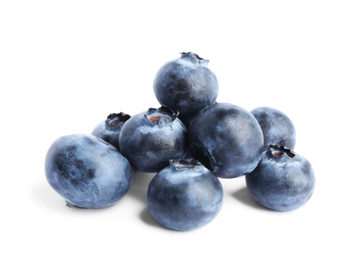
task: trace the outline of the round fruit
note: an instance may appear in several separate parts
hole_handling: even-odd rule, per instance
[[[222,206],[223,198],[223,192],[221,184],[216,176],[201,164],[192,159],[186,160],[170,160],[170,165],[158,173],[152,180],[149,185],[147,199],[148,207],[153,217],[162,225],[170,229],[182,231],[192,230],[198,228],[207,224],[216,217]]]
[[[270,209],[277,211],[288,211],[296,209],[305,204],[311,198],[315,185],[315,178],[313,170],[310,163],[305,158],[282,146],[276,145],[270,145],[267,151],[263,153],[262,157],[258,165],[254,171],[246,176],[246,185],[252,196],[252,197],[262,205]]]
[[[124,124],[130,117],[131,116],[122,112],[117,114],[115,113],[108,115],[107,119],[99,123],[93,130],[91,134],[96,136],[111,144],[117,148],[119,148],[118,139],[119,141],[119,135],[120,131]]]
[[[257,165],[260,159],[264,140],[262,131],[256,119],[247,111],[236,105],[225,103],[217,103],[199,112],[191,122],[189,128],[189,136],[190,150],[194,158],[201,162],[207,168],[215,173],[217,177],[226,178],[232,178],[244,175],[252,171]]]
[[[264,139],[264,151],[272,144],[277,144],[282,145],[291,149],[294,149],[296,141],[296,135],[295,128],[291,120],[282,112],[276,109],[268,107],[260,107],[250,111],[259,123],[263,131]]]
[[[66,201],[68,205],[72,205],[83,208],[103,208],[111,206],[123,197],[129,189],[133,179],[133,171],[130,164],[126,158],[113,146],[99,138],[92,135],[78,134],[74,134],[61,137],[54,141],[47,153],[45,163],[45,169],[46,177],[51,187],[61,195]]]
[[[121,152],[131,163],[137,170],[148,172],[158,172],[169,164],[169,160],[175,158],[184,158],[187,151],[187,130],[183,123],[178,119],[177,114],[167,107],[162,106],[157,109],[151,108],[146,112],[133,116],[127,121],[125,123],[121,130],[119,137],[119,147]]]
[[[185,123],[186,127],[193,115],[203,108],[212,104],[215,102],[218,94],[218,84],[217,79],[213,72],[206,67],[209,61],[202,58],[196,54],[191,52],[182,52],[180,58],[174,60],[167,63],[160,68],[154,80],[153,87],[157,99],[161,105],[165,105],[180,113],[179,117]]]

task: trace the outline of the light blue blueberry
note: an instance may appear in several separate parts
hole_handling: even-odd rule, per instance
[[[199,110],[212,104],[215,102],[218,95],[218,82],[216,76],[211,70],[207,68],[209,61],[202,58],[196,54],[191,52],[182,52],[180,58],[168,62],[160,68],[156,75],[153,83],[153,87],[155,95],[160,104],[168,106],[175,111],[179,112],[179,117],[187,127],[191,119]]]
[[[107,119],[100,122],[93,130],[91,134],[96,136],[111,144],[117,148],[119,149],[119,145],[118,143],[120,131],[124,124],[130,117],[129,115],[122,112],[120,113],[115,113],[108,115]]]
[[[267,151],[264,152],[258,165],[254,171],[246,176],[246,185],[252,196],[256,201],[267,208],[277,211],[288,211],[296,209],[304,205],[312,196],[315,186],[315,176],[311,165],[308,160],[283,146],[275,145],[270,145]]]
[[[199,112],[191,122],[189,128],[189,136],[190,150],[194,158],[198,160],[210,170],[218,177],[225,178],[233,178],[242,176],[254,170],[260,160],[264,141],[262,131],[257,121],[251,113],[240,107],[229,103],[215,103]]]
[[[157,172],[161,170],[169,164],[169,160],[175,158],[184,158],[188,150],[187,141],[187,129],[174,112],[165,106],[161,106],[159,109],[151,108],[147,111],[133,116],[125,123],[121,130],[119,137],[119,147],[121,152],[131,163],[137,170],[148,172]]]
[[[293,123],[288,116],[284,113],[276,109],[268,107],[260,107],[251,111],[251,114],[256,118],[260,125],[263,131],[264,139],[264,145],[263,150],[265,151],[269,145],[282,145],[291,149],[295,149],[296,139],[296,132]]]
[[[74,134],[61,137],[55,140],[48,150],[45,162],[45,169],[46,177],[51,187],[65,199],[68,205],[72,205],[83,208],[105,208],[114,204],[122,198],[128,191],[133,181],[133,171],[131,165],[125,157],[113,146],[101,139],[92,135],[84,134]]]
[[[147,199],[148,207],[153,217],[162,225],[170,229],[181,231],[186,231],[199,228],[211,222],[216,217],[222,206],[223,202],[223,190],[220,182],[216,176],[201,164],[192,159],[186,160],[170,160],[171,164],[159,172],[152,180],[149,185]]]

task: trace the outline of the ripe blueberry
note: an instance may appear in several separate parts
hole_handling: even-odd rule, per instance
[[[53,189],[66,199],[67,205],[74,205],[83,208],[103,208],[111,206],[123,197],[129,189],[133,179],[133,171],[130,164],[126,158],[113,146],[99,138],[92,135],[78,134],[74,134],[61,137],[55,140],[46,154],[45,167],[46,178]]]
[[[295,153],[289,149],[279,145],[270,145],[268,149],[264,152],[258,165],[254,171],[246,176],[246,185],[252,196],[252,197],[262,205],[270,209],[277,211],[289,211],[300,207],[308,201],[312,195],[315,185],[315,178],[313,170],[310,163],[303,157]]]
[[[276,109],[268,107],[260,107],[250,111],[259,123],[263,131],[264,139],[264,146],[263,150],[265,151],[269,145],[273,144],[277,144],[282,145],[291,149],[294,149],[296,141],[296,135],[295,128],[291,120],[282,112]]]
[[[181,231],[193,230],[205,225],[215,218],[222,206],[223,198],[223,192],[221,184],[216,176],[201,164],[193,159],[185,160],[170,160],[170,165],[159,172],[152,180],[149,185],[147,199],[148,207],[153,217],[162,225],[170,229]]]
[[[252,171],[257,165],[261,156],[263,144],[263,136],[262,131],[256,119],[246,110],[236,105],[225,103],[216,103],[199,112],[191,122],[189,128],[189,136],[190,150],[194,158],[199,161],[219,177],[224,178],[232,178],[241,176]]]
[[[96,136],[111,144],[117,148],[119,148],[118,139],[119,141],[119,135],[120,131],[124,124],[130,117],[131,116],[122,112],[121,113],[117,113],[109,114],[106,120],[101,121],[93,130],[91,134]]]
[[[131,163],[137,170],[148,172],[158,172],[169,164],[169,160],[173,158],[184,158],[187,151],[187,130],[183,123],[178,119],[177,114],[170,109],[162,105],[159,109],[150,108],[148,111],[133,116],[127,121],[125,123],[121,130],[119,137],[119,147],[121,152]]]
[[[179,116],[187,127],[192,116],[203,108],[212,104],[215,102],[218,94],[218,84],[217,79],[213,72],[206,67],[210,61],[201,58],[197,54],[190,52],[182,52],[180,58],[170,61],[161,67],[155,77],[153,84],[154,94],[161,105],[165,105],[180,113]]]

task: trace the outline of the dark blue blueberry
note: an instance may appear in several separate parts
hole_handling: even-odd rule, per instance
[[[315,178],[313,170],[310,163],[305,158],[282,146],[276,145],[270,145],[267,151],[264,152],[258,165],[254,171],[246,176],[246,185],[252,196],[252,197],[262,205],[270,209],[277,211],[288,211],[296,209],[305,204],[311,198],[315,185]]]
[[[176,158],[184,158],[187,151],[187,130],[183,123],[178,119],[177,114],[167,107],[162,106],[158,109],[150,108],[147,112],[141,113],[131,117],[124,125],[121,130],[119,137],[119,145],[121,153],[126,157],[137,170],[148,172],[158,172],[169,164],[169,159]]]
[[[123,126],[123,125],[130,117],[131,116],[122,112],[120,113],[115,113],[108,115],[107,119],[99,123],[93,130],[91,134],[96,136],[111,144],[117,148],[119,148],[118,139],[119,141],[119,135],[120,131]]]
[[[125,157],[113,146],[99,138],[92,135],[78,134],[74,134],[61,137],[54,141],[47,153],[45,163],[45,171],[47,180],[54,190],[58,192],[67,202],[67,205],[73,205],[83,208],[103,208],[111,206],[122,198],[129,189],[133,179],[133,172],[131,165]]]
[[[217,79],[213,72],[206,67],[209,62],[208,60],[203,59],[196,54],[191,52],[182,52],[180,58],[171,61],[162,66],[159,70],[154,80],[153,87],[157,99],[161,105],[165,105],[180,113],[179,117],[185,124],[187,127],[191,117],[203,108],[212,104],[215,102],[218,94],[218,84]]]
[[[264,151],[272,144],[277,144],[282,145],[291,149],[294,149],[296,141],[296,135],[295,128],[291,120],[282,112],[276,109],[268,107],[260,107],[250,111],[259,123],[263,131],[264,139]]]
[[[224,178],[232,178],[241,176],[252,171],[257,165],[261,156],[263,144],[263,136],[262,131],[256,119],[247,111],[238,106],[226,103],[215,103],[215,104],[199,112],[191,122],[189,128],[189,135],[190,149],[193,157],[199,161],[219,177]]]
[[[220,182],[216,176],[201,164],[191,158],[186,160],[170,160],[170,165],[155,175],[149,185],[147,199],[148,207],[153,217],[162,225],[170,229],[181,231],[186,231],[195,229],[204,226],[214,219],[222,207],[223,197],[223,190]]]

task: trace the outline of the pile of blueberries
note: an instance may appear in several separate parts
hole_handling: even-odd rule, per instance
[[[219,87],[215,74],[207,68],[208,61],[191,52],[183,52],[179,58],[168,62],[160,68],[153,82],[154,93],[161,106],[132,116],[124,113],[111,114],[95,127],[91,134],[74,134],[61,137],[54,141],[47,153],[45,161],[45,169],[46,177],[51,187],[65,199],[68,206],[83,208],[106,208],[116,203],[126,194],[132,184],[135,170],[143,172],[156,172],[148,187],[147,204],[151,215],[162,225],[170,229],[183,231],[196,229],[208,223],[216,217],[223,204],[223,188],[218,178],[235,178],[245,175],[247,188],[254,199],[267,208],[277,211],[289,211],[301,207],[310,199],[314,190],[315,180],[313,169],[307,160],[293,151],[296,138],[294,125],[286,115],[277,109],[266,107],[260,107],[249,112],[237,105],[216,102]]]

